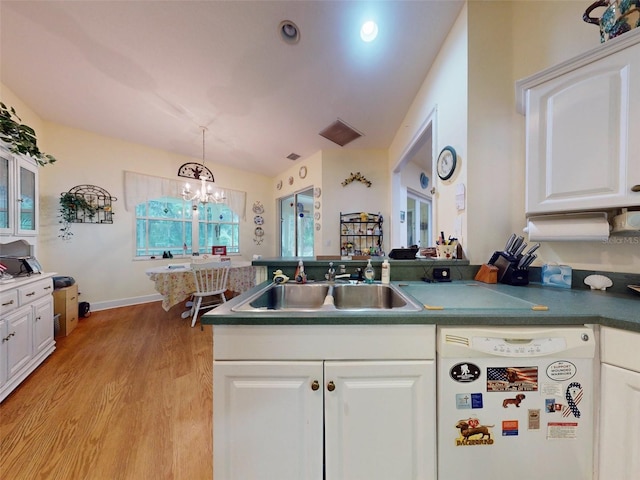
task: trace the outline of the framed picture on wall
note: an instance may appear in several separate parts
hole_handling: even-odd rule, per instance
[[[223,255],[223,256],[227,254],[226,247],[227,246],[213,246],[212,249],[212,254],[215,255]]]

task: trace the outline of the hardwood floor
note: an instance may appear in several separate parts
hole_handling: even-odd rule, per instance
[[[28,379],[0,404],[0,479],[45,479],[49,480],[182,479],[208,480],[212,478],[212,338],[211,327],[191,328],[188,320],[183,320],[177,307],[167,314],[158,302],[91,313],[90,317],[80,320],[77,328],[67,337],[57,339],[57,350]]]

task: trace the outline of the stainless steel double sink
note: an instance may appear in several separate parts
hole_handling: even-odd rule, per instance
[[[238,312],[295,312],[352,311],[386,310],[401,311],[420,311],[423,307],[392,284],[370,284],[336,284],[325,282],[301,284],[292,283],[278,284],[273,283],[266,286],[230,310]]]

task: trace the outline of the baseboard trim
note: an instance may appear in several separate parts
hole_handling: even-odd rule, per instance
[[[107,301],[91,303],[91,311],[93,312],[115,308],[135,305],[154,302],[162,300],[162,295],[158,293],[144,296],[127,298]]]

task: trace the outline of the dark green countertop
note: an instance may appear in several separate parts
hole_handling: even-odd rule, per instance
[[[486,284],[473,281],[457,281],[439,284],[416,281],[393,282],[420,303],[430,307],[418,312],[392,313],[388,310],[341,313],[336,311],[300,312],[288,312],[282,316],[272,312],[232,312],[232,308],[266,284],[262,284],[223,305],[204,314],[201,320],[203,324],[218,325],[270,325],[409,324],[519,326],[548,325],[598,324],[640,332],[640,295],[621,295],[609,292],[547,287],[533,283],[523,287],[498,284]],[[534,306],[542,306],[543,310],[533,309]]]

